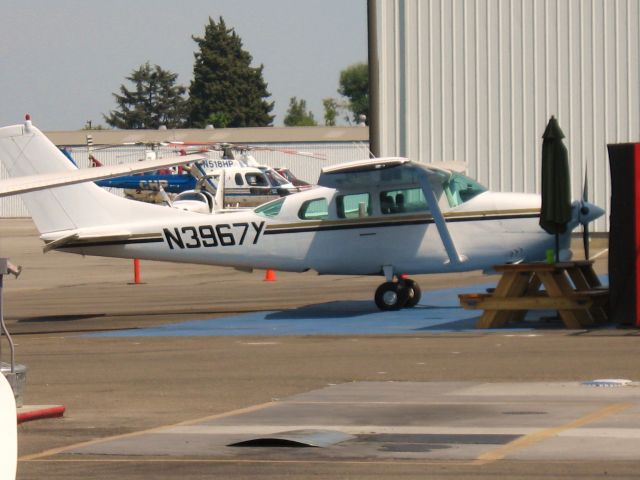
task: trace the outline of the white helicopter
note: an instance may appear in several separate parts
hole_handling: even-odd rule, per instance
[[[554,247],[554,238],[539,227],[540,196],[532,194],[491,192],[454,169],[416,163],[404,158],[382,158],[351,163],[324,169],[317,187],[283,197],[250,210],[210,215],[138,202],[114,196],[91,183],[54,188],[62,182],[59,178],[78,176],[77,170],[51,142],[28,120],[23,124],[0,129],[0,156],[15,185],[4,188],[0,181],[0,195],[28,192],[22,176],[37,175],[31,184],[43,189],[22,195],[45,244],[44,249],[88,255],[219,265],[248,270],[255,268],[297,272],[314,270],[321,274],[366,275],[384,275],[386,280],[375,292],[375,301],[380,309],[390,310],[417,305],[420,298],[420,286],[405,275],[491,269],[494,264],[544,260],[546,250]],[[560,240],[562,259],[569,258],[570,231],[579,224],[586,224],[603,214],[603,210],[584,201],[573,203],[573,218]]]
[[[223,182],[226,186],[223,201],[224,207],[253,207],[300,190],[269,166],[260,165],[248,152],[249,146],[226,144],[199,144],[187,145],[182,142],[169,142],[160,145],[179,148],[184,155],[189,151],[201,154],[206,157],[202,161],[177,173],[168,168],[155,173],[140,175],[132,175],[97,181],[98,186],[124,189],[125,197],[151,203],[167,203],[167,199],[180,208],[201,211],[211,210],[215,205],[203,185],[207,181],[213,185]],[[148,149],[144,152],[146,160],[159,158],[154,145],[154,149]],[[102,163],[92,154],[98,149],[92,148],[88,154],[93,166],[102,166]],[[224,152],[222,158],[213,155],[218,151]],[[234,151],[240,154],[234,156]]]

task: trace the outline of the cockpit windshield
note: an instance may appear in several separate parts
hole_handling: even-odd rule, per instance
[[[468,201],[487,190],[487,188],[463,174],[455,172],[443,184],[443,189],[447,198],[450,207],[456,207]]]
[[[279,214],[283,204],[286,198],[281,198],[276,200],[275,200],[262,205],[253,210],[254,212],[259,215],[266,217],[274,217]]]
[[[264,173],[269,180],[272,187],[279,187],[288,183],[288,181],[276,172],[272,170],[268,170],[264,171]]]

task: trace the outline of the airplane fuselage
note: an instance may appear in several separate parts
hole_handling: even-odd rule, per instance
[[[385,214],[375,212],[380,206],[373,202],[371,215],[364,218],[332,218],[305,221],[298,217],[300,205],[318,198],[325,198],[330,207],[337,191],[325,188],[317,188],[281,199],[283,204],[279,214],[271,218],[254,210],[211,215],[182,212],[189,215],[172,215],[168,208],[166,221],[113,226],[133,234],[127,239],[70,241],[59,250],[82,254],[254,268],[265,268],[297,272],[313,270],[323,274],[380,274],[383,265],[392,265],[397,272],[412,274],[488,269],[500,263],[543,259],[546,248],[553,248],[553,238],[538,227],[539,197],[535,195],[507,194],[485,192],[456,209],[445,213],[451,233],[460,251],[464,253],[465,261],[459,264],[450,263],[432,217],[428,212]],[[512,207],[499,209],[499,205]]]

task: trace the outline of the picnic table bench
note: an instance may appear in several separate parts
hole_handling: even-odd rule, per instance
[[[606,304],[608,300],[609,290],[603,287],[593,269],[593,261],[584,260],[549,264],[545,263],[530,263],[495,265],[494,269],[502,275],[496,287],[487,292],[459,294],[461,305],[466,309],[480,309],[485,310],[476,324],[476,328],[499,328],[512,321],[521,321],[528,310],[557,310],[566,328],[579,329],[607,322]]]

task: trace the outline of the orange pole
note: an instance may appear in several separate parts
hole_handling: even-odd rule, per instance
[[[135,260],[134,258],[134,283],[136,284],[140,284],[141,282],[140,269],[140,260],[136,258]]]

